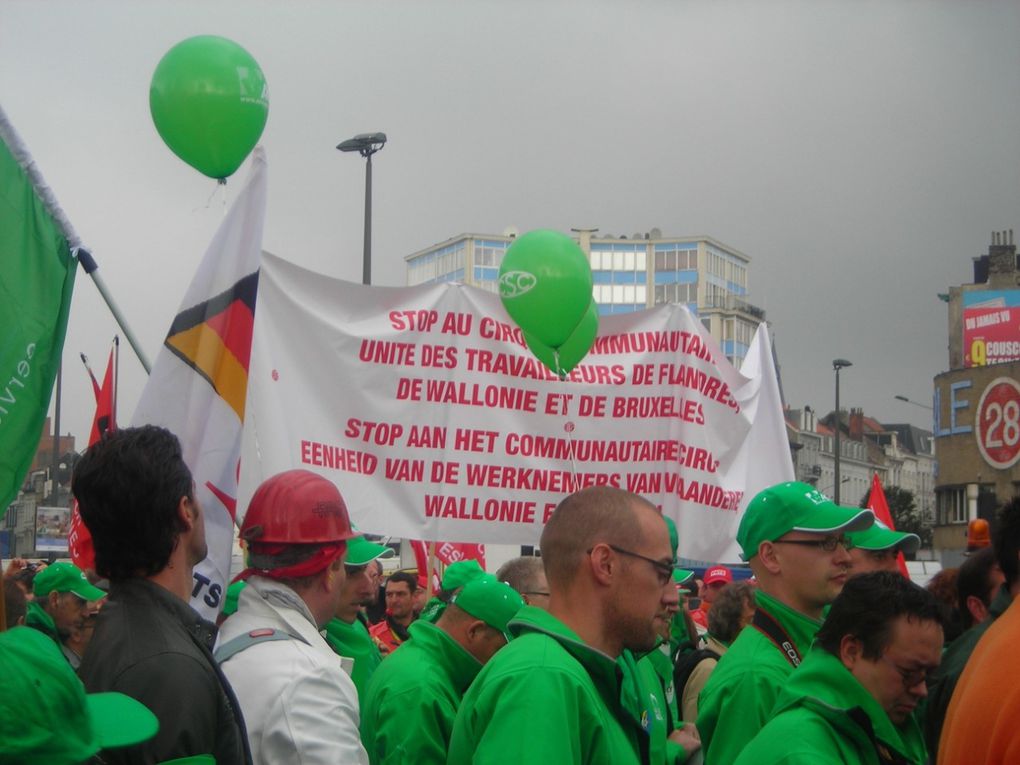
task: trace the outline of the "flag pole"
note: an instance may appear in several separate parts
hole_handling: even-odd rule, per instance
[[[98,266],[88,251],[82,248],[80,238],[63,211],[39,170],[34,159],[0,105],[0,137],[6,144],[25,173],[30,183],[65,238],[73,256],[77,258],[85,270],[90,275],[139,359],[147,374],[151,372],[151,366],[127,325],[121,313],[112,299],[100,275],[96,273]]]
[[[123,316],[108,290],[102,277],[98,272],[98,265],[88,250],[78,246],[72,250],[87,275],[91,277],[93,281],[139,360],[147,374],[151,373],[151,365],[141,348],[137,339],[127,324]]]

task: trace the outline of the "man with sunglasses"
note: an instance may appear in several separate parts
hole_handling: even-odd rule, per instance
[[[770,720],[742,752],[735,765],[813,765],[817,763],[895,763],[899,765],[923,765],[927,758],[922,732],[913,712],[926,695],[926,680],[940,662],[943,636],[939,606],[933,595],[896,572],[880,571],[854,577],[837,597],[803,664],[792,673],[779,696]]]
[[[657,508],[638,496],[611,486],[586,488],[565,498],[557,507],[542,533],[541,548],[550,594],[547,610],[525,605],[507,627],[515,639],[482,668],[460,705],[451,738],[447,765],[493,765],[511,762],[561,763],[600,762],[627,765],[647,760],[648,735],[621,703],[620,674],[615,660],[627,649],[640,653],[653,649],[678,596],[672,579],[673,559],[667,527]]]
[[[823,609],[838,596],[848,578],[851,562],[848,548],[853,547],[845,532],[863,530],[874,522],[871,510],[840,507],[806,483],[786,482],[764,490],[751,500],[738,527],[737,541],[758,582],[757,609],[752,623],[743,629],[719,663],[699,697],[697,727],[700,732],[706,765],[729,765],[763,726],[780,692],[795,667],[799,665],[822,623]]]

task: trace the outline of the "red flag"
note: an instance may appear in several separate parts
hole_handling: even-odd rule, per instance
[[[90,446],[97,442],[104,433],[116,430],[116,367],[119,338],[114,338],[114,345],[111,349],[102,385],[98,384],[85,356],[81,356],[91,380],[97,405],[88,444]],[[94,569],[95,559],[91,535],[83,522],[78,509],[76,500],[72,498],[71,507],[71,517],[68,535],[68,544],[69,554],[74,564],[83,570]]]
[[[115,407],[115,381],[114,383],[116,351],[119,343],[115,340],[114,348],[111,348],[107,366],[102,385],[98,386],[94,376],[89,368],[95,393],[97,406],[90,434],[88,445],[91,446],[99,440],[103,433],[116,430]]]
[[[890,529],[895,530],[895,528],[881,482],[876,472],[873,477],[872,487],[869,497],[869,507],[873,512],[878,520],[884,524]],[[903,553],[900,551],[897,555],[897,560],[900,571],[903,576],[909,578],[909,575]]]
[[[485,568],[485,548],[483,544],[436,542],[435,547],[435,556],[444,566],[462,560],[477,560],[483,569]],[[411,543],[420,576],[424,576],[429,569],[428,543],[413,539]],[[433,570],[433,590],[439,590],[439,577]]]

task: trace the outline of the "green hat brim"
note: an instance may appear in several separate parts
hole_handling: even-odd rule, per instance
[[[695,575],[695,571],[679,568],[674,568],[672,575],[673,579],[676,584],[683,584],[692,579]]]
[[[143,742],[153,737],[159,729],[158,719],[147,707],[133,698],[117,692],[87,694],[86,700],[94,734],[99,748],[103,749],[123,747]]]
[[[347,555],[344,564],[352,566],[363,566],[377,559],[393,557],[394,551],[389,547],[368,541],[364,536],[358,536],[347,540]]]
[[[911,555],[917,552],[921,542],[919,536],[913,533],[901,532],[890,529],[876,522],[873,526],[862,531],[854,532],[850,534],[855,547],[866,550],[881,551],[897,548],[906,554]]]
[[[830,507],[818,507],[811,515],[809,520],[793,527],[789,531],[801,531],[815,533],[828,533],[861,531],[870,527],[874,521],[874,513],[869,509],[851,509],[832,504]]]

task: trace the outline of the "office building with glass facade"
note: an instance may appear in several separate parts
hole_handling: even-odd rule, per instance
[[[630,238],[598,235],[596,230],[575,230],[575,238],[590,260],[594,282],[593,294],[601,315],[629,312],[665,303],[684,303],[706,326],[731,362],[739,365],[759,324],[765,320],[765,312],[747,302],[749,257],[735,249],[709,237],[664,237],[655,229],[650,233]],[[407,256],[407,284],[412,285],[447,281],[463,283],[498,293],[499,266],[505,253],[514,240],[516,232],[510,228],[501,235],[465,233]]]

